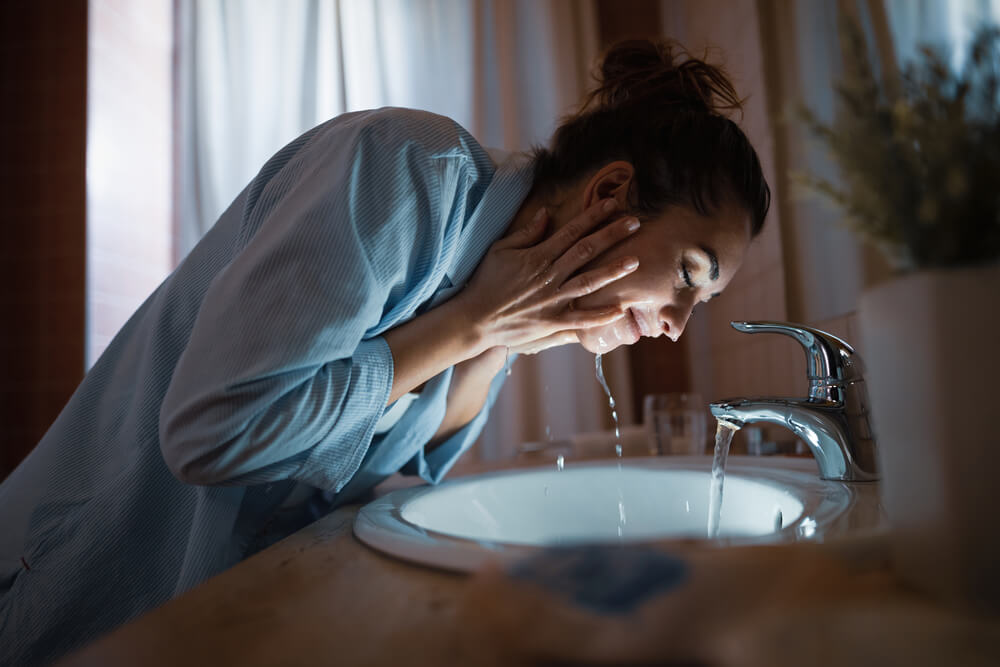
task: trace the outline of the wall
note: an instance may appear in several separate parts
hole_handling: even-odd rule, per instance
[[[172,0],[90,0],[87,154],[87,366],[93,364],[118,330],[172,269],[172,47]]]
[[[85,195],[85,167],[87,52],[87,0],[6,0],[0,4],[0,83],[4,100],[0,130],[0,173],[3,241],[0,245],[0,356],[0,478],[4,477],[32,448],[61,409],[84,373]]]
[[[4,244],[0,244],[0,308],[4,325],[0,334],[0,478],[5,477],[39,441],[107,342],[170,268],[171,126],[171,0],[145,0],[141,3],[103,0],[8,0],[0,5],[0,77],[5,103],[0,128]]]

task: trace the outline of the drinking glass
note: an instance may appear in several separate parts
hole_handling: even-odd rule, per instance
[[[708,414],[707,406],[698,394],[692,393],[647,394],[644,401],[644,424],[646,429],[649,453],[655,455],[678,454],[705,454]]]

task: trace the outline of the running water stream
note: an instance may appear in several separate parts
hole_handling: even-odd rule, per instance
[[[620,432],[620,425],[615,402],[604,375],[601,354],[595,354],[595,368],[597,379],[607,395],[615,428],[615,451],[618,458],[617,464],[619,481],[618,486],[618,537],[623,538],[624,528],[627,521],[621,483],[622,467],[622,446]]]
[[[732,439],[739,426],[719,418],[716,433],[713,465],[711,476],[707,533],[708,538],[714,538],[718,536],[720,524],[724,485],[725,467]]]

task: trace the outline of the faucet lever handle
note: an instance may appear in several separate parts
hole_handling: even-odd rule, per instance
[[[801,345],[806,354],[807,374],[810,386],[810,395],[815,398],[827,396],[830,385],[842,386],[848,383],[863,379],[863,365],[855,350],[848,343],[829,333],[797,323],[770,321],[732,321],[731,326],[739,331],[750,333],[776,333],[792,337]]]

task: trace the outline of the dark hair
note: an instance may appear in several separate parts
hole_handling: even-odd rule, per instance
[[[702,215],[709,215],[725,202],[733,202],[745,208],[751,218],[751,235],[756,237],[764,222],[772,197],[755,150],[739,127],[723,113],[742,109],[742,103],[723,69],[692,57],[675,41],[632,40],[615,44],[604,54],[595,77],[598,83],[576,113],[563,119],[547,148],[535,148],[535,186],[542,192],[571,184],[594,169],[615,160],[626,160],[635,167],[635,200],[630,202],[638,214],[656,215],[671,205],[689,205]]]

